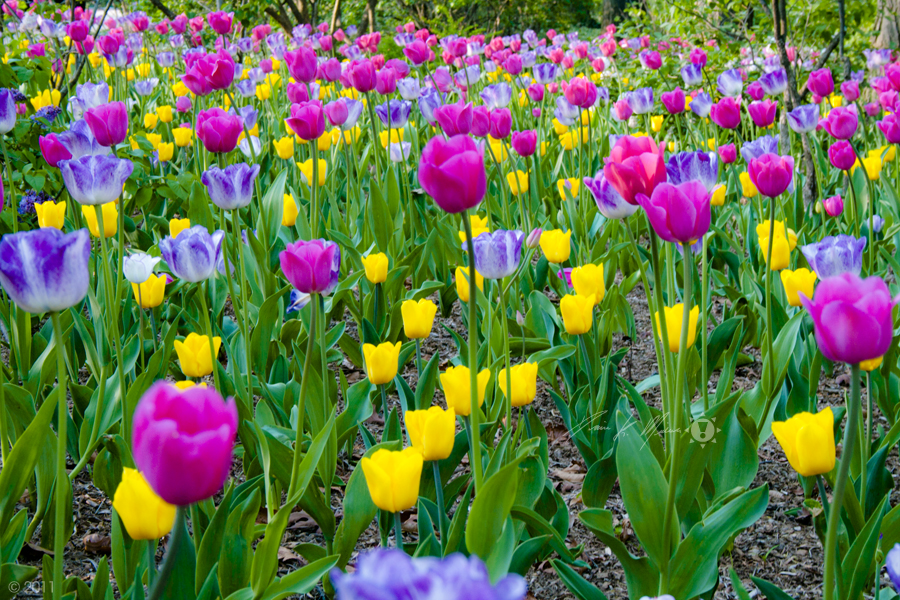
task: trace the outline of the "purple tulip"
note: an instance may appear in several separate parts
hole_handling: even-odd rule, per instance
[[[574,125],[579,116],[580,110],[578,106],[571,103],[563,96],[556,97],[556,108],[554,112],[554,117],[562,123],[563,125],[570,126]]]
[[[480,94],[481,98],[490,109],[503,108],[507,107],[511,100],[512,94],[511,86],[504,82],[493,84],[485,87]]]
[[[855,102],[860,96],[859,84],[854,81],[844,81],[840,87],[841,91],[847,102]]]
[[[817,104],[801,105],[792,111],[786,114],[788,124],[793,131],[797,133],[808,133],[816,130],[819,120],[819,107]]]
[[[220,491],[230,473],[233,449],[238,425],[238,412],[233,397],[226,402],[214,388],[194,387],[181,391],[169,382],[157,381],[141,398],[134,412],[132,445],[135,464],[155,492],[168,503],[180,506],[187,506],[211,497]]]
[[[863,280],[857,275],[849,272],[823,279],[817,287],[812,301],[801,294],[800,300],[813,319],[816,340],[823,355],[831,361],[852,364],[881,357],[890,349],[893,332],[892,310],[895,303],[887,286],[881,278],[874,276]]]
[[[122,193],[124,184],[133,172],[134,166],[130,159],[121,159],[111,156],[88,155],[78,158],[58,161],[58,164],[67,190],[72,198],[83,205],[100,205],[115,201]]]
[[[839,194],[823,200],[823,205],[827,214],[832,217],[838,216],[843,213],[844,203],[842,198]]]
[[[535,83],[528,86],[527,91],[529,98],[534,102],[541,102],[544,97],[544,93],[545,89],[543,85]]]
[[[204,145],[207,151],[215,153],[229,153],[236,147],[238,138],[242,132],[243,127],[242,118],[226,112],[220,108],[215,107],[200,112],[197,118],[197,135]]]
[[[559,68],[556,64],[550,63],[543,63],[533,66],[533,72],[534,78],[538,84],[545,85],[555,81],[559,73]]]
[[[689,63],[681,69],[681,74],[685,87],[695,87],[702,84],[702,66],[698,64]]]
[[[22,309],[33,314],[64,310],[80,303],[87,293],[89,282],[90,235],[85,228],[66,234],[57,229],[49,227],[4,236],[0,241],[0,284],[12,300]]]
[[[668,183],[676,185],[692,181],[700,181],[710,194],[716,186],[718,175],[718,158],[715,153],[695,152],[681,152],[670,157],[666,167]]]
[[[418,106],[421,113],[427,122],[433,126],[436,122],[435,111],[443,104],[442,93],[433,87],[427,87],[422,89],[418,101]]]
[[[107,147],[118,145],[126,139],[128,127],[128,112],[126,106],[123,102],[113,102],[85,110],[84,118],[97,142],[101,145]]]
[[[177,97],[176,104],[176,110],[181,113],[188,112],[192,109],[192,103],[189,97],[185,96]]]
[[[740,104],[735,98],[728,96],[711,106],[709,117],[716,125],[725,129],[735,129],[740,123]]]
[[[746,92],[753,100],[758,101],[762,100],[765,96],[765,92],[762,86],[758,80],[748,85]]]
[[[653,108],[654,102],[653,91],[653,87],[644,87],[636,89],[632,92],[628,93],[627,98],[628,103],[632,110],[636,114],[645,114],[650,112]]]
[[[646,50],[640,53],[639,58],[641,64],[645,69],[652,70],[658,70],[662,65],[662,59],[660,54],[656,51]]]
[[[890,579],[896,591],[900,592],[900,544],[895,544],[893,548],[887,553],[885,564]],[[883,52],[887,53],[888,61],[890,60],[890,49],[875,52]],[[867,50],[866,52],[871,52]]]
[[[773,153],[764,155],[757,159],[750,160],[748,166],[748,173],[752,182],[762,195],[774,199],[788,189],[793,179],[794,159],[790,156],[780,156]]]
[[[752,159],[757,159],[766,154],[778,154],[779,137],[776,135],[761,136],[755,140],[743,144],[740,151],[743,158],[748,164]]]
[[[340,263],[341,255],[339,246],[333,242],[320,239],[315,239],[310,241],[299,240],[286,246],[286,249],[279,254],[280,264],[285,277],[296,289],[303,293],[329,295],[337,285],[340,274]]]
[[[346,103],[341,99],[340,99],[329,103],[324,106],[324,110],[325,114],[332,126],[340,127],[345,123],[349,115],[349,111]]]
[[[99,144],[91,132],[90,128],[84,120],[80,120],[73,123],[68,131],[64,131],[56,135],[57,139],[71,155],[71,158],[78,158],[89,155],[109,155],[112,150]]]
[[[488,135],[490,131],[490,113],[487,107],[482,105],[472,107],[472,125],[469,133],[475,137],[482,138]]]
[[[761,128],[765,128],[774,123],[776,115],[777,102],[767,98],[766,100],[753,102],[748,105],[748,112],[755,125]]]
[[[802,252],[813,271],[822,279],[846,273],[860,275],[862,268],[862,256],[867,243],[867,237],[855,238],[849,235],[842,234],[835,237],[831,236],[825,237],[819,242],[800,247]],[[844,204],[841,200],[841,209]],[[835,197],[840,200],[839,196]]]
[[[849,171],[856,162],[857,158],[851,143],[845,140],[840,140],[829,147],[828,153],[831,164],[836,168],[843,171]]]
[[[528,586],[520,575],[508,574],[492,585],[487,569],[481,559],[474,555],[468,558],[461,554],[453,554],[442,559],[434,558],[413,558],[400,550],[392,549],[379,549],[360,556],[356,570],[348,575],[335,568],[330,574],[339,600],[407,600],[411,598],[428,598],[442,596],[448,598],[488,600],[524,600]]]
[[[446,140],[441,136],[435,136],[426,145],[422,152],[418,172],[419,183],[422,187],[446,213],[458,213],[478,205],[483,199],[486,192],[486,174],[484,164],[483,148],[469,137],[462,135],[456,135]]]
[[[231,210],[245,207],[251,203],[255,180],[260,170],[259,165],[250,166],[245,163],[231,164],[224,169],[214,166],[202,174],[201,181],[207,188],[210,198],[215,205],[225,210]]]
[[[376,114],[384,126],[395,129],[401,129],[405,127],[409,118],[412,106],[410,102],[402,100],[392,99],[374,108]]]
[[[522,231],[497,230],[493,232],[484,232],[473,239],[476,271],[487,279],[502,279],[515,273],[521,259],[521,250],[525,235]]]
[[[284,53],[284,59],[290,74],[296,81],[307,83],[314,81],[317,70],[317,61],[316,54],[312,49],[302,46],[296,50],[288,51]]]
[[[471,104],[462,101],[452,104],[445,104],[439,107],[434,110],[434,117],[446,136],[451,137],[463,134],[467,134],[471,131],[473,115]]]
[[[506,108],[494,109],[490,114],[490,136],[497,140],[505,139],[510,136],[512,121],[510,110]]]
[[[662,103],[669,114],[677,114],[681,113],[685,110],[686,98],[684,93],[680,87],[676,87],[675,90],[667,92],[663,92],[660,97]]]
[[[342,102],[347,106],[348,114],[346,121],[341,125],[341,129],[345,131],[353,129],[356,125],[364,107],[363,103],[356,100],[345,98]]]
[[[182,231],[174,238],[168,236],[159,243],[159,248],[165,261],[173,275],[178,278],[189,282],[196,283],[204,281],[213,275],[217,263],[221,254],[221,245],[224,235],[224,231],[218,230],[211,235],[203,225],[196,225],[188,229]]]
[[[638,210],[639,206],[635,204],[629,204],[615,189],[606,178],[602,170],[596,173],[595,178],[587,177],[583,178],[583,182],[592,194],[599,211],[608,219],[623,219],[628,217]]]
[[[524,131],[518,131],[512,132],[511,143],[512,149],[518,154],[523,157],[531,156],[535,153],[537,144],[537,135],[536,130],[528,130]]]
[[[10,89],[2,88],[0,91],[0,135],[6,134],[15,127],[17,116],[16,109],[16,105],[13,93]]]
[[[57,167],[59,162],[63,160],[67,160],[72,158],[72,154],[60,141],[55,133],[51,133],[46,136],[39,136],[39,146],[43,157],[50,167]]]
[[[900,144],[900,117],[896,114],[887,115],[883,120],[877,122],[877,125],[883,134],[887,142],[893,144]]]
[[[351,86],[361,93],[366,93],[375,89],[376,85],[376,72],[374,64],[368,59],[351,61],[347,68],[346,74]]]
[[[376,92],[381,95],[391,95],[396,89],[396,75],[392,68],[381,68],[376,74]]]
[[[787,79],[785,69],[779,68],[764,75],[758,80],[766,95],[771,96],[778,96],[784,93],[787,88]]]
[[[693,100],[690,105],[690,110],[701,118],[705,118],[709,116],[712,105],[712,101],[709,95],[704,92],[700,92]]]
[[[657,186],[649,198],[643,194],[639,194],[635,197],[646,213],[648,220],[659,237],[665,241],[683,244],[692,244],[701,238],[709,229],[711,221],[710,194],[700,181],[690,181],[677,185],[663,183]]]
[[[740,70],[736,69],[732,69],[724,72],[717,77],[717,89],[722,96],[729,97],[739,97],[743,89],[743,79]]]
[[[850,139],[858,128],[858,116],[855,110],[840,107],[832,110],[827,117],[821,123],[827,132],[833,137],[838,140],[845,140]]]
[[[831,72],[829,68],[823,68],[818,70],[811,72],[808,79],[807,84],[808,89],[818,96],[822,98],[826,97],[833,93],[834,89],[834,84]]]

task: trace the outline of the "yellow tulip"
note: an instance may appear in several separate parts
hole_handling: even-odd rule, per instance
[[[758,193],[757,189],[750,178],[749,173],[745,172],[742,172],[739,177],[742,188],[742,195],[747,198],[751,198],[755,197]]]
[[[158,150],[160,144],[162,139],[160,134],[150,133],[145,133],[145,137],[150,143],[153,149],[154,150]]]
[[[157,107],[156,113],[160,121],[164,123],[169,123],[173,121],[173,112],[172,107],[168,105]]]
[[[268,100],[271,96],[271,87],[267,84],[261,84],[256,86],[255,94],[257,98],[261,101]]]
[[[813,296],[814,285],[817,278],[816,273],[805,268],[801,268],[793,271],[786,269],[781,270],[780,275],[785,291],[790,306],[798,307],[802,305],[799,296],[801,292],[807,299],[811,299]]]
[[[312,159],[309,159],[302,163],[297,163],[300,169],[303,181],[309,186],[313,178],[313,166]],[[320,187],[325,185],[327,174],[327,162],[323,159],[318,159],[318,186]]]
[[[458,266],[455,271],[455,279],[457,294],[461,302],[468,302],[470,297],[469,272],[469,268]],[[484,278],[476,269],[476,284],[480,290],[484,290]]]
[[[186,218],[182,219],[174,218],[169,221],[169,233],[172,238],[176,238],[180,232],[190,228],[191,224],[190,220]]]
[[[674,141],[670,141],[667,145],[668,150],[670,153],[674,153],[676,149],[676,144]]]
[[[183,341],[175,340],[174,345],[181,369],[186,377],[203,377],[209,375],[213,372],[213,364],[210,350],[209,337],[205,335],[199,335],[191,332]],[[217,358],[221,345],[221,338],[216,335],[213,339],[213,348]]]
[[[118,213],[115,202],[110,202],[101,206],[104,229],[104,237],[107,238],[114,236],[117,232],[118,220]],[[99,238],[100,234],[97,216],[95,206],[91,205],[81,205],[82,213],[87,223],[91,236]]]
[[[605,296],[605,291],[604,270],[603,265],[589,264],[579,267],[573,268],[570,274],[572,285],[579,296],[594,296],[595,304],[599,304]]]
[[[710,200],[712,206],[723,206],[725,202],[726,192],[726,187],[723,185],[718,185],[714,190],[711,197],[711,202]]]
[[[158,149],[158,160],[161,162],[166,162],[170,161],[173,157],[174,153],[174,147],[175,147],[173,143],[160,143]]]
[[[514,407],[520,407],[530,404],[535,399],[537,391],[537,385],[538,363],[533,363],[525,362],[516,365],[512,365],[510,369],[511,375],[510,380],[511,384],[511,405]],[[498,386],[505,398],[507,394],[507,370],[503,369],[498,374]]]
[[[349,145],[358,140],[361,134],[361,130],[359,126],[355,126],[349,130],[343,131],[343,140],[345,144]]]
[[[561,264],[568,260],[571,249],[570,243],[571,231],[564,231],[558,229],[545,231],[541,234],[539,242],[541,248],[548,261],[555,264]]]
[[[422,454],[425,461],[443,460],[449,457],[453,449],[456,429],[455,412],[453,408],[445,410],[437,406],[433,406],[426,410],[417,410],[405,412],[405,422],[411,445]]]
[[[37,111],[48,106],[59,106],[61,96],[61,92],[56,89],[49,90],[49,89],[39,93],[33,98],[30,101],[35,111]]]
[[[585,296],[567,294],[560,301],[560,309],[566,331],[571,335],[580,335],[590,331],[592,325],[593,313],[593,308],[595,304],[595,298],[593,295]]]
[[[661,131],[664,118],[661,114],[657,116],[651,116],[650,118],[651,128],[653,132],[657,133]]]
[[[557,136],[561,136],[569,131],[569,127],[560,122],[558,119],[554,118],[552,121],[553,128]]]
[[[159,121],[158,115],[154,113],[145,113],[143,121],[145,129],[152,129],[156,127]]]
[[[465,366],[449,367],[445,372],[440,374],[440,382],[443,389],[448,407],[453,409],[459,416],[469,416],[471,412],[471,398],[470,369]],[[483,406],[487,385],[490,379],[490,373],[489,369],[484,369],[477,374],[478,407]]]
[[[281,63],[277,58],[273,57],[272,58],[272,65],[273,71],[278,71],[279,68]],[[277,73],[274,74],[277,75]]]
[[[873,371],[881,366],[883,362],[883,356],[880,357],[860,362],[860,366],[861,370],[865,372],[869,372]]]
[[[470,226],[472,230],[473,239],[478,237],[482,233],[490,231],[487,217],[481,217],[476,214],[471,214],[469,218],[470,220]],[[464,229],[459,232],[459,238],[461,242],[467,242],[467,237]]]
[[[674,353],[679,351],[680,345],[684,308],[684,304],[677,304],[672,307],[664,307],[666,322],[666,326],[669,344],[669,350]],[[696,339],[698,317],[699,315],[699,306],[694,306],[691,310],[689,316],[689,322],[687,336],[687,344],[688,348],[692,347]],[[661,325],[658,311],[655,315],[658,330],[661,331]]]
[[[775,236],[785,238],[788,243],[790,252],[796,248],[798,238],[796,233],[793,229],[786,228],[783,221],[776,220],[773,228],[768,219],[757,225],[756,230],[760,246],[767,248],[768,244],[766,240],[768,238],[770,228],[772,228]]]
[[[171,531],[175,518],[176,508],[157,496],[141,473],[132,468],[124,467],[121,480],[114,494],[112,504],[130,537],[135,540],[154,540],[165,536]]]
[[[389,263],[387,255],[383,253],[373,253],[361,259],[365,270],[365,275],[369,282],[373,284],[383,283],[387,277]]]
[[[579,146],[583,140],[582,139],[577,130],[572,130],[559,136],[559,141],[564,151],[570,151]]]
[[[399,143],[403,141],[404,135],[404,129],[390,129],[390,143]],[[379,134],[380,141],[382,148],[387,148],[388,140],[388,131],[380,131]]]
[[[205,388],[207,384],[203,383],[199,384],[199,386],[194,382],[190,380],[185,380],[181,381],[174,382],[175,387],[182,391],[194,387],[200,387]]]
[[[363,457],[360,462],[372,501],[379,509],[394,513],[412,508],[418,500],[419,487],[424,460],[422,453],[413,447],[409,447],[401,451],[378,450],[370,457]]]
[[[513,172],[507,173],[506,177],[512,194],[516,196],[527,193],[529,190],[529,178],[528,173],[520,170]]]
[[[133,293],[141,308],[147,309],[156,307],[160,305],[164,298],[167,276],[164,274],[157,275],[152,273],[147,281],[139,285],[132,282]]]
[[[67,202],[63,201],[58,203],[51,201],[47,201],[42,203],[35,203],[35,210],[37,215],[38,223],[41,228],[51,227],[62,230],[64,226]]]
[[[405,335],[410,339],[422,339],[426,338],[430,335],[433,325],[437,310],[437,305],[432,301],[428,299],[420,299],[419,301],[411,300],[405,300],[401,305],[401,312],[404,328]]]
[[[542,141],[540,145],[540,156],[543,157],[545,156],[547,151],[549,147],[549,142],[545,141]]]
[[[149,76],[150,72],[150,65],[147,63],[141,63],[136,65],[135,69],[138,75],[145,78]]]
[[[176,97],[180,97],[189,94],[193,95],[184,83],[179,81],[172,86],[173,93]]]
[[[372,384],[377,385],[386,384],[393,380],[397,374],[399,365],[399,355],[402,344],[400,341],[395,344],[389,342],[385,342],[376,346],[372,344],[363,344],[364,363],[366,374]]]
[[[179,147],[186,147],[191,145],[192,143],[193,130],[186,127],[173,128],[172,133],[175,143]]]
[[[815,414],[802,412],[785,421],[772,423],[772,431],[782,448],[792,468],[802,476],[809,477],[830,472],[834,468],[836,460],[834,437],[834,419],[830,406]]]
[[[869,155],[869,156],[862,158],[862,165],[869,180],[874,181],[879,180],[883,164],[880,156],[876,155]],[[851,168],[851,173],[852,175],[860,164],[860,160],[858,158],[855,163]]]
[[[896,146],[892,144],[893,145],[882,146],[869,151],[868,156],[877,156],[882,159],[883,163],[892,162],[896,156]]]
[[[292,136],[286,136],[278,140],[273,140],[273,145],[279,158],[286,160],[292,159],[294,155],[294,140]]]
[[[505,144],[500,140],[496,140],[490,137],[488,138],[491,155],[495,161],[502,163],[506,160],[508,153]]]
[[[291,194],[283,194],[283,200],[284,204],[282,220],[282,225],[288,227],[294,226],[299,214],[299,209],[296,202]]]
[[[92,53],[88,55],[88,59],[92,67],[96,69],[100,66],[102,58],[96,53]]]
[[[711,138],[707,140],[707,143],[708,147],[711,151],[716,149],[716,142],[715,138]]]
[[[769,264],[769,238],[760,238],[762,256],[765,263],[774,271],[779,271],[790,266],[790,248],[788,240],[784,236],[776,235],[772,244],[771,253],[771,264]]]
[[[833,108],[837,108],[843,106],[843,97],[839,95],[832,94],[829,98],[829,102]]]

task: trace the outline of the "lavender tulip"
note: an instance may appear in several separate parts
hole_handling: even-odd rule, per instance
[[[120,196],[125,182],[133,172],[134,166],[130,159],[120,159],[110,156],[89,155],[71,159],[59,161],[58,166],[61,171],[65,185],[71,197],[81,204],[86,205],[100,205],[112,202]]]
[[[766,95],[771,96],[777,96],[783,94],[787,88],[787,79],[785,70],[782,68],[765,74],[758,80]]]
[[[409,101],[418,99],[421,91],[421,87],[418,78],[414,77],[408,77],[397,81],[397,89],[403,99]]]
[[[713,103],[711,97],[703,91],[694,98],[690,105],[690,110],[698,116],[702,118],[708,117]]]
[[[412,105],[407,101],[393,99],[375,107],[375,112],[384,126],[394,129],[399,129],[405,127],[408,121]]]
[[[231,210],[245,207],[251,203],[255,180],[260,170],[259,165],[248,166],[245,162],[227,166],[224,170],[214,166],[202,174],[201,180],[207,188],[210,198],[215,205],[225,210]]]
[[[0,242],[0,284],[12,300],[22,309],[30,313],[38,314],[50,311],[60,311],[79,304],[87,293],[89,282],[90,235],[85,228],[66,234],[55,228],[49,227],[4,236]]]
[[[134,86],[135,91],[138,95],[146,97],[150,95],[153,91],[156,86],[159,82],[159,78],[150,78],[150,79],[135,81]]]
[[[562,123],[563,125],[570,126],[574,125],[576,120],[579,116],[579,107],[575,106],[568,102],[565,97],[559,96],[556,100],[557,109],[554,112],[554,117]]]
[[[800,247],[802,252],[810,266],[820,279],[847,273],[860,274],[862,269],[862,256],[868,240],[864,237],[858,238],[842,234],[837,236],[829,236],[824,238],[819,242]]]
[[[341,129],[345,131],[353,129],[356,125],[360,116],[361,116],[364,106],[362,102],[351,99],[344,99],[343,101],[347,107],[348,115],[346,120],[342,126],[341,124]]]
[[[778,149],[779,139],[777,135],[767,135],[759,138],[753,141],[744,143],[741,148],[741,155],[748,164],[752,159],[757,159],[766,154],[778,154]]]
[[[389,144],[389,157],[391,161],[397,163],[404,162],[409,158],[411,150],[411,142],[393,142]]]
[[[653,110],[654,102],[653,87],[643,87],[635,90],[627,94],[627,101],[634,114],[645,114]]]
[[[623,219],[628,217],[638,210],[639,205],[627,203],[606,178],[602,169],[596,173],[595,178],[587,177],[583,178],[584,185],[591,191],[599,211],[608,219]]]
[[[169,68],[175,65],[175,57],[174,53],[170,52],[160,52],[157,56],[157,61],[160,67],[165,68]]]
[[[245,79],[237,82],[235,86],[238,92],[241,96],[245,98],[249,98],[254,96],[256,92],[256,84],[250,79]]]
[[[330,574],[339,600],[407,600],[413,598],[429,598],[440,597],[460,599],[497,600],[523,600],[527,590],[525,580],[519,575],[506,575],[492,586],[487,569],[481,559],[474,555],[468,558],[461,554],[453,554],[443,559],[431,558],[413,558],[398,549],[379,549],[361,556],[354,572],[348,575],[335,568]]]
[[[714,152],[681,152],[670,157],[666,167],[669,183],[676,185],[694,180],[701,182],[710,193],[716,187],[718,174],[718,155]]]
[[[797,133],[809,133],[815,130],[818,125],[819,119],[819,105],[815,104],[801,105],[790,112],[786,113],[788,124],[793,131]]]
[[[12,130],[15,126],[17,117],[16,110],[16,105],[13,91],[9,89],[4,88],[0,90],[0,135],[5,134]]]
[[[476,271],[488,279],[502,279],[515,273],[521,259],[521,250],[525,235],[522,231],[497,230],[493,232],[484,232],[473,239]],[[465,243],[462,248],[465,250]]]
[[[559,73],[559,68],[554,63],[540,63],[542,64],[535,65],[533,69],[534,77],[538,84],[545,85],[554,81],[555,81]]]
[[[510,103],[512,96],[512,91],[510,85],[502,81],[501,83],[493,84],[484,88],[480,95],[486,105],[492,110],[498,108],[505,108]]]
[[[740,96],[743,90],[743,80],[740,71],[736,69],[732,69],[724,72],[717,77],[717,88],[720,94],[727,97],[736,97]]]
[[[433,125],[436,121],[435,112],[443,103],[442,95],[439,91],[432,87],[428,87],[423,89],[418,99],[418,103],[419,109],[426,121]]]
[[[698,64],[689,63],[681,69],[681,76],[686,87],[694,87],[702,84],[702,66]]]
[[[174,238],[168,236],[159,243],[159,248],[173,275],[178,278],[192,283],[203,282],[213,275],[221,250],[221,243],[225,233],[219,229],[211,235],[205,227],[199,224],[182,231]]]
[[[111,153],[111,148],[100,145],[97,141],[86,122],[82,119],[74,122],[68,131],[61,132],[57,136],[58,141],[68,150],[74,160],[83,156],[98,155],[105,156]]]
[[[900,594],[900,544],[895,544],[893,548],[887,553],[885,564],[888,574],[895,590]],[[890,55],[890,50],[886,50],[889,58]]]

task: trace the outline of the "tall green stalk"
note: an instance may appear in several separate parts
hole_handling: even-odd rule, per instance
[[[305,403],[312,360],[311,359],[315,337],[316,324],[318,317],[318,300],[314,295],[310,299],[311,310],[310,327],[308,332],[307,349],[303,368],[301,385],[299,394],[296,433],[296,440],[292,466],[291,478],[287,494],[288,498],[293,497],[299,475],[301,460],[301,449],[304,423]]]
[[[482,482],[482,469],[479,420],[480,422],[480,407],[478,401],[478,389],[477,385],[478,363],[477,353],[478,348],[477,307],[477,294],[478,290],[476,276],[474,244],[468,209],[462,212],[463,225],[467,238],[466,242],[469,259],[469,287],[470,291],[468,305],[469,310],[468,327],[468,345],[470,380],[470,407],[472,468],[476,494],[480,489]]]
[[[59,313],[54,311],[51,317],[56,346],[58,387],[57,428],[58,439],[56,460],[57,464],[55,490],[54,547],[54,561],[52,590],[54,600],[59,600],[63,597],[64,579],[64,549],[66,544],[65,527],[67,493],[69,489],[69,482],[66,472],[66,457],[68,413],[67,398],[67,388],[65,358],[65,348],[60,321]],[[95,416],[99,419],[100,415]]]

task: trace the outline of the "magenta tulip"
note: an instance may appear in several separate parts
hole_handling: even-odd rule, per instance
[[[823,98],[829,96],[834,90],[834,84],[831,72],[829,68],[823,68],[810,73],[807,83],[808,89],[818,96]]]
[[[128,112],[126,106],[123,102],[113,102],[85,110],[84,118],[96,140],[101,146],[110,147],[121,143],[126,139],[128,127]]]
[[[858,116],[855,110],[840,107],[832,110],[827,117],[821,121],[822,125],[829,134],[836,139],[841,140],[845,140],[850,139],[858,128]]]
[[[766,128],[774,123],[776,115],[777,102],[770,99],[752,102],[748,106],[748,113],[756,126],[762,128]]]
[[[711,106],[709,117],[715,124],[725,129],[735,129],[740,123],[740,103],[736,98],[728,96],[722,99],[717,103]]]
[[[305,47],[301,47],[296,50],[288,51],[284,52],[284,59],[290,74],[297,82],[309,83],[315,80],[317,69],[317,61],[315,52],[311,49]]]
[[[567,101],[574,106],[584,109],[590,108],[596,103],[598,94],[597,88],[595,84],[589,80],[583,77],[573,77],[569,82],[565,89],[564,94]]]
[[[857,159],[852,145],[847,140],[841,140],[831,145],[828,151],[830,162],[836,168],[843,171],[848,171],[855,163]]]
[[[512,132],[511,144],[514,151],[522,157],[527,157],[535,154],[537,143],[537,134],[535,130],[520,131]]]
[[[840,87],[842,94],[847,102],[855,102],[860,96],[859,84],[855,81],[850,80],[842,83]]]
[[[509,138],[512,124],[511,111],[507,108],[499,108],[494,110],[490,114],[490,133],[491,137],[497,140]]]
[[[181,78],[186,87],[195,94],[201,96],[207,95],[213,91],[226,89],[232,84],[235,74],[235,64],[233,58],[224,49],[220,49],[217,53],[200,56],[192,61],[186,73]]]
[[[316,140],[321,137],[325,130],[325,112],[320,102],[315,100],[291,105],[291,117],[285,119],[286,125],[297,135],[302,139],[307,141]]]
[[[207,151],[215,153],[227,153],[232,151],[237,145],[238,136],[242,133],[243,123],[241,118],[226,112],[222,108],[215,107],[208,110],[201,111],[197,117],[197,134]]]
[[[800,300],[813,319],[816,340],[823,355],[831,361],[852,364],[881,357],[890,349],[893,333],[892,309],[895,303],[886,284],[881,278],[873,276],[863,280],[854,273],[844,273],[839,275],[823,279],[816,289],[812,301],[801,294]]]
[[[877,122],[877,125],[883,134],[887,142],[893,144],[900,144],[900,117],[896,114],[891,113],[882,120]]]
[[[832,217],[838,216],[843,213],[844,206],[843,199],[839,194],[823,200],[823,205],[827,214]]]
[[[752,182],[761,194],[770,198],[776,198],[788,188],[793,179],[794,159],[790,156],[779,156],[775,154],[765,154],[758,158],[750,159],[748,166],[748,173]]]
[[[53,167],[57,167],[59,161],[71,159],[73,155],[59,140],[55,133],[51,133],[46,136],[39,136],[39,145],[43,157],[48,164]]]
[[[436,120],[446,136],[451,137],[463,134],[467,134],[472,130],[473,116],[472,104],[461,102],[450,104],[445,104],[435,109],[434,114]]]
[[[627,203],[634,205],[638,204],[637,194],[652,196],[654,189],[668,179],[664,161],[664,148],[648,136],[639,137],[623,136],[615,144],[606,160],[603,171],[605,177]]]
[[[441,136],[435,136],[426,145],[422,152],[418,172],[419,184],[431,196],[441,209],[449,213],[458,213],[477,206],[482,200],[486,192],[486,175],[484,163],[483,147],[465,135],[456,135],[446,140]]]
[[[626,99],[620,99],[613,104],[613,115],[616,120],[622,122],[627,121],[633,113],[633,111]]]
[[[735,162],[737,155],[737,151],[735,146],[733,143],[719,146],[717,150],[719,156],[724,164],[731,164]]]
[[[376,83],[376,72],[374,64],[370,60],[366,59],[361,61],[351,61],[347,68],[347,76],[351,86],[359,92],[366,93],[375,89]]]
[[[693,180],[676,185],[662,183],[654,189],[651,198],[640,192],[636,197],[641,207],[645,210],[648,220],[659,237],[665,241],[690,245],[700,239],[709,229],[711,221],[710,194],[702,182]]]
[[[341,255],[339,246],[333,242],[320,239],[316,239],[309,241],[300,240],[286,246],[286,249],[279,254],[280,264],[283,272],[288,281],[301,293],[312,294],[330,294],[337,285],[340,274],[340,263]]]
[[[685,110],[686,98],[684,93],[679,86],[674,90],[662,93],[660,97],[662,103],[666,110],[671,114],[677,114],[681,113]]]
[[[231,32],[234,15],[233,13],[227,13],[223,11],[215,11],[208,14],[207,21],[212,29],[219,35],[226,35]]]
[[[195,387],[182,391],[167,381],[157,381],[141,398],[134,412],[132,446],[134,462],[155,492],[168,503],[180,506],[187,506],[211,497],[220,491],[231,470],[233,449],[238,425],[238,414],[233,397],[226,402],[217,391],[211,388]]]
[[[349,116],[349,110],[346,103],[341,99],[331,102],[324,106],[324,112],[332,126],[339,127],[343,125],[347,120]]]

